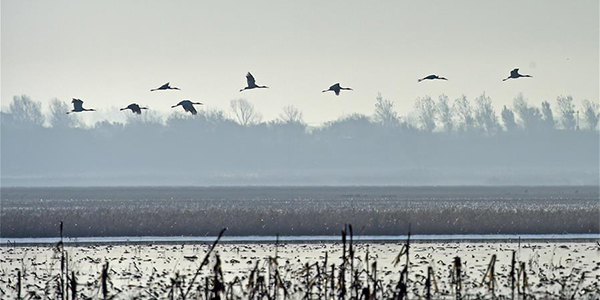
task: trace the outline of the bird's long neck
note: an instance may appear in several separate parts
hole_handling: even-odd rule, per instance
[[[84,111],[95,111],[95,109],[84,109],[86,108],[82,109]]]
[[[521,75],[521,77],[533,77],[530,75]]]
[[[342,87],[339,89],[344,90],[352,90],[352,88],[346,88]]]
[[[268,86],[257,86],[257,88],[268,88]]]

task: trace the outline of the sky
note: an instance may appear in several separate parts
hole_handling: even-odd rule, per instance
[[[442,93],[454,99],[463,94],[472,100],[483,92],[492,98],[498,114],[503,105],[511,106],[513,98],[521,91],[535,105],[545,100],[554,104],[558,95],[573,95],[577,105],[581,99],[599,101],[599,2],[595,0],[567,1],[486,1],[470,0],[448,1],[157,1],[150,0],[114,1],[37,1],[1,0],[1,107],[5,110],[13,96],[25,94],[43,103],[46,110],[52,98],[68,101],[72,98],[83,99],[86,107],[101,109],[100,113],[83,115],[86,121],[125,114],[117,109],[135,101],[165,115],[173,111],[170,107],[184,98],[205,103],[203,108],[230,111],[230,100],[240,98],[248,99],[267,120],[277,119],[284,106],[293,105],[301,110],[307,123],[315,126],[351,113],[372,114],[377,93],[395,102],[398,113],[403,116],[413,110],[415,98],[429,95],[435,98]],[[271,88],[239,92],[245,85],[245,73],[251,71],[258,84]],[[336,82],[354,89],[339,96],[320,92]],[[502,82],[514,67],[534,77]],[[436,73],[450,80],[417,83],[417,78]],[[182,90],[149,92],[166,82]]]

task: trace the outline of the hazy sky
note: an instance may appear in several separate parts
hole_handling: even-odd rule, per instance
[[[315,125],[354,112],[372,114],[377,91],[395,102],[400,116],[412,110],[415,98],[428,94],[435,97],[443,92],[453,99],[464,93],[471,100],[485,90],[496,106],[511,105],[515,95],[521,92],[535,104],[548,99],[553,105],[558,95],[571,94],[579,104],[580,99],[599,100],[599,2],[595,0],[569,1],[340,1],[38,1],[1,0],[1,106],[6,107],[14,95],[27,94],[47,106],[52,97],[67,101],[74,97],[84,99],[85,106],[107,110],[136,102],[162,112],[171,112],[170,106],[185,98],[206,103],[205,108],[229,109],[229,100],[242,97],[251,101],[267,120],[276,118],[285,105],[294,105],[304,112],[305,121]],[[239,92],[245,85],[245,73],[251,70],[260,85],[269,85],[270,89]],[[320,92],[336,82],[356,89],[338,96]],[[535,77],[502,82],[512,68]],[[435,74],[450,78],[448,82],[417,82],[418,77]],[[167,81],[183,90],[149,92]],[[113,116],[123,113],[113,110]]]

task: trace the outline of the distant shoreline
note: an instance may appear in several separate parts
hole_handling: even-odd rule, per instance
[[[497,242],[508,243],[549,242],[553,241],[570,242],[586,242],[600,240],[600,234],[556,234],[492,235],[482,235],[475,234],[471,235],[417,235],[411,236],[411,242],[416,243],[457,242],[482,243]],[[161,245],[184,244],[198,244],[211,243],[217,238],[213,236],[196,237],[192,236],[143,236],[135,237],[67,237],[62,240],[64,244],[72,246],[87,245],[133,245],[156,244]],[[60,241],[60,237],[28,238],[0,238],[0,247],[25,246],[41,246],[55,244]],[[335,243],[341,242],[341,236],[279,236],[279,243],[294,244]],[[229,244],[276,244],[277,236],[224,236],[219,242]],[[401,243],[406,241],[407,236],[403,235],[395,236],[354,236],[354,243]]]

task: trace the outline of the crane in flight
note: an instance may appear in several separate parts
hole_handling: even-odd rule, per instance
[[[74,109],[69,112],[65,113],[68,114],[77,112],[90,111],[97,111],[94,109],[89,109],[83,108],[83,101],[80,99],[73,98],[72,102]]]
[[[332,91],[335,92],[336,95],[339,96],[341,90],[352,90],[354,89],[350,88],[341,87],[339,83],[335,83],[335,84],[329,87],[329,89],[321,91],[324,92]]]
[[[203,103],[197,102],[192,102],[189,100],[182,100],[176,105],[172,106],[172,108],[174,108],[178,106],[182,106],[184,110],[184,111],[192,113],[194,115],[198,114],[197,113],[197,111],[194,106],[195,105],[203,105]]]
[[[509,79],[516,79],[520,77],[533,77],[530,75],[525,75],[519,74],[519,68],[515,68],[510,72],[510,76],[502,80],[505,81]]]
[[[251,89],[260,88],[268,88],[268,86],[260,86],[256,84],[255,79],[251,73],[249,71],[246,76],[247,82],[247,86],[244,88],[240,90],[240,92]]]
[[[129,109],[134,113],[137,114],[141,114],[141,110],[144,109],[149,109],[146,107],[140,107],[137,103],[133,103],[124,108],[121,108],[120,111],[126,110]]]
[[[448,80],[447,78],[438,76],[438,75],[433,74],[431,75],[430,75],[420,79],[418,79],[418,82],[420,82],[424,80]]]
[[[180,88],[170,86],[170,82],[168,82],[159,87],[154,89],[149,90],[151,91],[164,90],[174,89],[172,90],[180,90]]]

